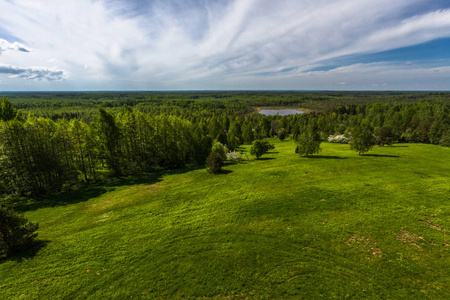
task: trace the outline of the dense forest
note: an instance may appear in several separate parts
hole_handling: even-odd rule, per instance
[[[213,144],[219,142],[232,151],[245,144],[268,137],[290,137],[303,145],[302,139],[309,139],[345,142],[352,139],[352,132],[368,131],[378,145],[389,145],[396,142],[428,143],[450,147],[450,93],[385,93],[351,92],[344,93],[306,92],[217,92],[137,93],[26,93],[4,94],[0,105],[0,193],[4,195],[29,196],[35,197],[58,192],[68,187],[84,182],[96,181],[109,176],[118,177],[192,165],[204,166]],[[257,113],[257,109],[262,107],[287,107],[305,109],[310,113],[286,116],[264,116]],[[335,140],[330,137],[341,136]]]

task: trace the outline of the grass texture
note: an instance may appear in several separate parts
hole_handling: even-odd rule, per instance
[[[257,161],[252,157],[239,163],[227,164],[220,175],[210,175],[203,169],[192,169],[119,180],[105,186],[94,186],[48,199],[15,204],[29,220],[40,224],[38,244],[29,251],[11,259],[0,261],[0,299],[326,299],[449,299],[450,293],[450,149],[431,145],[415,144],[401,144],[390,147],[376,147],[367,155],[359,156],[346,145],[323,143],[321,154],[313,158],[301,157],[294,153],[295,144],[288,140],[282,142],[273,139],[276,148]]]

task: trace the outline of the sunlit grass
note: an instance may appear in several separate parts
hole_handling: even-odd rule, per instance
[[[105,187],[93,187],[82,192],[56,197],[57,206],[36,205],[24,215],[40,225],[39,238],[47,243],[34,251],[0,263],[0,298],[96,299],[101,298],[198,298],[202,299],[243,298],[352,298],[409,299],[450,297],[450,239],[447,231],[450,227],[450,149],[431,145],[402,144],[391,147],[375,147],[369,156],[359,156],[346,145],[322,143],[322,153],[316,158],[303,158],[294,153],[295,146],[292,141],[271,140],[277,148],[259,160],[251,159],[223,167],[225,174],[210,175],[203,169],[155,175],[139,180],[123,180]]]

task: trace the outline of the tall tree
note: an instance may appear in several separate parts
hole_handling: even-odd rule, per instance
[[[0,120],[2,120],[6,121],[14,119],[17,116],[18,112],[15,108],[13,108],[11,101],[7,98],[6,97],[2,97],[2,98],[0,101]]]
[[[115,116],[104,109],[99,107],[99,114],[97,120],[97,127],[101,145],[102,150],[105,156],[104,156],[108,166],[114,173],[115,176],[121,176],[123,172],[122,171],[122,155],[120,146],[121,138],[121,134],[115,120]]]
[[[320,145],[322,141],[321,140],[319,130],[317,123],[315,119],[310,119],[306,128],[302,132],[298,134],[296,141],[297,145],[297,151],[301,155],[308,157],[310,155],[319,153],[321,150]]]
[[[351,137],[350,146],[352,150],[357,151],[360,155],[367,152],[372,149],[375,143],[374,130],[372,126],[367,122],[362,122],[361,124],[354,127],[351,132],[352,136]]]

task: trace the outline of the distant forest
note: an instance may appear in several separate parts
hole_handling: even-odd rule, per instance
[[[77,184],[96,181],[113,176],[117,177],[178,168],[188,165],[204,166],[214,142],[220,142],[231,151],[244,144],[270,137],[288,136],[296,140],[306,131],[312,128],[322,141],[328,140],[329,136],[342,136],[351,140],[352,131],[357,131],[361,124],[368,126],[380,145],[396,143],[428,143],[450,147],[450,93],[352,92],[219,92],[123,92],[87,93],[7,93],[1,94],[0,119],[0,194],[37,197],[58,192]],[[309,113],[287,116],[263,116],[256,111],[263,107],[293,108],[304,109]]]

